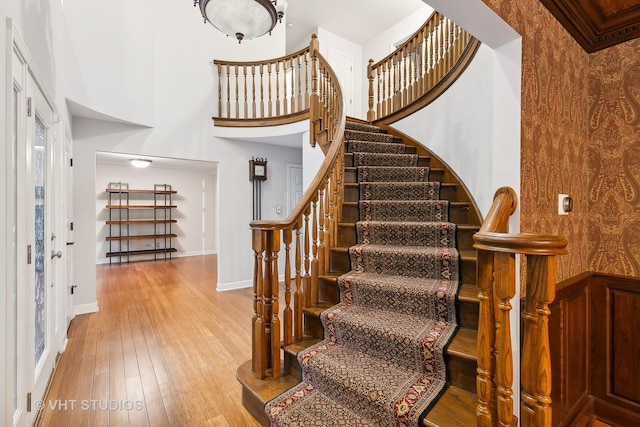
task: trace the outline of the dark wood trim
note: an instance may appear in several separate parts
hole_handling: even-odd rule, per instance
[[[541,0],[542,4],[549,10],[586,52],[590,53],[633,39],[640,36],[640,4],[636,4],[621,10],[613,10],[608,7],[616,2],[597,0]]]
[[[596,418],[614,426],[640,426],[640,413],[628,410],[605,400],[597,398],[593,398],[594,404],[594,413],[596,414]]]

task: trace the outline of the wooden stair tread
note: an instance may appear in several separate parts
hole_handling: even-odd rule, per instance
[[[242,386],[242,404],[247,410],[262,426],[269,426],[269,421],[264,411],[264,407],[266,403],[299,383],[299,381],[294,375],[283,375],[279,378],[275,379],[270,377],[263,379],[257,379],[252,372],[252,361],[250,360],[241,365],[237,370],[236,377]]]
[[[303,309],[304,313],[312,315],[317,316],[319,317],[322,312],[334,306],[336,304],[330,303],[319,303]]]
[[[423,425],[430,427],[467,427],[476,425],[476,414],[477,398],[475,394],[469,392],[454,386],[449,386],[441,397],[425,417]]]
[[[460,328],[453,337],[447,349],[447,354],[469,360],[477,361],[477,330],[466,328]]]
[[[478,302],[478,287],[474,284],[461,284],[460,289],[458,294],[458,298],[460,301],[473,302]]]
[[[321,338],[314,338],[308,337],[300,341],[295,342],[291,344],[283,346],[284,351],[293,355],[297,355],[301,351],[321,341]]]
[[[477,257],[477,252],[474,250],[460,250],[459,252],[461,260],[464,261],[476,261]]]

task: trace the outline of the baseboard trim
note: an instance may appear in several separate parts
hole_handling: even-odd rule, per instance
[[[253,280],[244,280],[246,281],[241,281],[225,283],[218,283],[216,290],[220,292],[235,290],[240,289],[249,288],[253,286]]]
[[[636,426],[640,425],[640,414],[599,398],[594,397],[594,412],[597,419],[614,426]]]
[[[79,305],[75,305],[74,308],[74,314],[77,315],[87,314],[97,312],[99,311],[99,309],[97,301],[96,302],[88,304]]]

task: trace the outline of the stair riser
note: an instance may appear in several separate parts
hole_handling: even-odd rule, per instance
[[[477,329],[478,325],[479,315],[479,306],[477,302],[462,301],[458,301],[457,307],[458,317],[458,323],[461,327],[466,328],[473,329]]]
[[[339,288],[335,280],[326,280],[320,279],[319,284],[319,297],[320,301],[328,303],[337,304],[340,300],[340,293]]]
[[[344,251],[336,251],[332,250],[330,253],[330,269],[331,273],[346,273],[351,269],[350,260],[348,252]]]
[[[457,187],[455,186],[451,186],[443,185],[440,189],[440,198],[446,200],[452,201],[456,201],[459,200],[457,194]]]
[[[476,393],[477,361],[466,359],[449,354],[447,357],[447,371],[451,386],[452,385],[461,388],[472,393]]]
[[[473,235],[479,230],[475,229],[462,229],[458,228],[456,236],[457,242],[457,246],[459,250],[472,250],[474,242],[473,241]]]
[[[284,369],[286,373],[295,377],[299,381],[301,381],[302,373],[301,368],[299,364],[297,359],[297,355],[284,351]]]
[[[453,222],[457,224],[469,224],[469,210],[468,206],[449,206],[449,221]]]
[[[344,201],[347,202],[357,202],[359,199],[359,188],[356,184],[352,184],[350,185],[345,185],[344,188]]]
[[[318,338],[324,338],[324,329],[321,321],[319,316],[307,313],[304,313],[304,333],[306,336]]]
[[[470,260],[462,259],[460,268],[461,272],[461,277],[462,283],[471,284],[476,284],[476,263],[474,260]]]

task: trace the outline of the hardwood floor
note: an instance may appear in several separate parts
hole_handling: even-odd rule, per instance
[[[37,425],[47,426],[259,426],[241,405],[241,388],[236,379],[236,368],[251,357],[251,318],[253,314],[253,295],[251,289],[223,292],[216,292],[217,256],[197,257],[175,258],[169,261],[141,262],[119,265],[101,265],[97,267],[97,293],[99,312],[75,317],[71,324],[67,349],[61,356]]]

